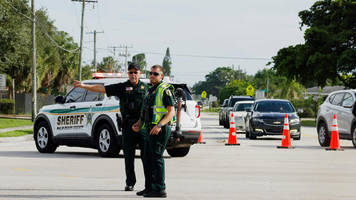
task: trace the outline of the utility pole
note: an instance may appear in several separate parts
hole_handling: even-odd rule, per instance
[[[124,53],[120,52],[119,55],[120,56],[121,56],[125,57],[125,61],[124,65],[125,67],[124,71],[125,73],[128,67],[128,58],[130,55],[128,52],[128,48],[133,48],[131,45],[130,47],[126,45],[120,45],[119,48],[124,48]]]
[[[32,14],[32,46],[33,50],[32,57],[32,121],[34,121],[36,117],[37,113],[37,85],[36,66],[36,35],[35,28],[36,24],[35,13],[35,6],[34,1],[36,0],[31,0]]]
[[[103,31],[99,32],[98,33],[95,29],[94,32],[89,32],[86,34],[94,34],[94,72],[97,72],[96,65],[96,34],[99,33],[105,33]]]
[[[73,1],[77,1],[82,2],[82,8],[81,25],[81,29],[80,42],[79,59],[78,74],[78,78],[80,82],[81,80],[81,67],[82,57],[83,41],[83,35],[84,27],[83,29],[84,19],[85,4],[86,2],[91,3],[97,3],[97,1],[95,0],[71,0]]]

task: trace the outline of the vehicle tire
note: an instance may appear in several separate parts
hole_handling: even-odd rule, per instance
[[[352,128],[352,132],[351,133],[353,146],[356,148],[356,124],[354,124]]]
[[[250,140],[254,140],[258,137],[252,132],[249,132],[249,138]]]
[[[186,156],[189,152],[190,148],[190,146],[188,147],[184,147],[169,149],[167,149],[168,154],[172,157],[182,157]]]
[[[249,131],[246,130],[245,135],[246,138],[249,138],[250,133],[249,135]]]
[[[301,138],[301,133],[297,136],[293,137],[293,140],[300,140]]]
[[[54,153],[58,145],[54,144],[52,136],[52,132],[47,122],[43,121],[41,121],[34,129],[34,138],[37,150],[42,153]]]
[[[318,133],[318,139],[320,146],[325,147],[329,146],[330,144],[330,137],[328,133],[328,129],[326,124],[324,122],[320,122],[317,129]]]
[[[119,155],[120,149],[117,144],[114,132],[112,128],[107,123],[103,123],[97,130],[96,134],[97,140],[96,138],[98,151],[101,157],[116,157]]]

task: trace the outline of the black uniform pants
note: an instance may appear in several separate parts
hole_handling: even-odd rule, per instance
[[[148,148],[148,157],[151,169],[152,181],[152,190],[159,191],[165,190],[166,189],[165,180],[165,167],[163,155],[171,133],[171,127],[169,126],[163,126],[161,130],[158,135],[149,135]],[[148,134],[152,127],[146,131],[148,131]]]
[[[134,186],[136,182],[136,177],[134,168],[134,164],[136,147],[138,144],[140,147],[141,153],[141,159],[143,164],[145,179],[145,187],[149,189],[151,188],[151,178],[147,175],[149,174],[146,160],[144,159],[145,149],[147,149],[147,147],[148,143],[146,138],[147,138],[145,133],[141,131],[139,132],[134,132],[131,127],[132,127],[131,123],[126,123],[126,126],[123,127],[123,148],[125,164],[126,180],[126,185],[130,186]]]

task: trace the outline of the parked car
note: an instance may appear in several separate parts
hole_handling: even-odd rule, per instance
[[[232,111],[234,118],[236,128],[236,132],[239,133],[245,133],[245,124],[246,116],[248,112],[251,112],[254,102],[255,101],[239,101],[235,103],[235,104]],[[231,116],[228,118],[231,119]],[[230,119],[229,121],[231,121]]]
[[[225,125],[223,124],[224,120],[224,118],[223,120],[225,114],[224,113],[224,109],[226,109],[228,101],[228,99],[226,99],[222,102],[224,103],[220,105],[219,118],[219,125]]]
[[[296,140],[300,140],[301,136],[300,127],[300,120],[294,107],[289,100],[273,99],[262,99],[260,100],[256,100],[254,104],[253,109],[246,117],[246,137],[252,139],[256,139],[257,136],[272,135],[283,135],[283,130],[284,120],[285,114],[288,114],[290,133],[292,138]]]
[[[339,136],[340,139],[352,140],[353,146],[356,147],[356,107],[355,103],[356,99],[356,89],[348,90],[337,91],[330,93],[318,110],[317,117],[317,125],[318,139],[320,146],[326,147],[330,145],[331,127],[334,113],[337,117]]]
[[[226,108],[223,110],[222,115],[222,121],[225,128],[229,128],[229,119],[230,113],[232,110],[236,102],[241,101],[253,101],[255,100],[254,97],[250,96],[230,96],[228,99]]]
[[[62,145],[84,147],[98,149],[99,154],[104,157],[110,157],[118,155],[122,146],[122,121],[120,111],[119,99],[115,97],[107,97],[106,94],[91,92],[79,87],[73,89],[65,96],[56,97],[55,104],[42,107],[34,122],[34,138],[35,144],[39,152],[46,153],[51,153],[55,152],[58,146]],[[183,103],[180,120],[182,135],[178,141],[175,130],[176,124],[172,124],[172,135],[167,146],[167,153],[173,157],[181,157],[187,155],[191,145],[197,143],[201,132],[200,112],[200,108],[192,98],[189,90],[186,84],[179,84],[171,83],[176,89],[181,88],[184,92],[186,98]],[[101,79],[82,81],[86,84],[103,84],[103,85],[126,81],[127,78],[105,78]],[[149,80],[140,79],[145,82]]]

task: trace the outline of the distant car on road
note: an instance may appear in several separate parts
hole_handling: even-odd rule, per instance
[[[230,96],[228,99],[226,108],[222,111],[222,124],[223,124],[225,128],[229,128],[229,119],[230,113],[232,110],[236,102],[241,101],[251,101],[255,100],[254,97],[250,96]]]
[[[354,89],[352,90],[345,90],[337,91],[330,93],[318,110],[317,119],[317,125],[318,139],[320,146],[326,147],[330,145],[331,127],[334,113],[337,117],[339,135],[339,138],[342,139],[352,140],[353,146],[356,147],[356,107],[355,103],[356,99],[356,90]]]
[[[234,119],[236,127],[236,131],[237,133],[240,132],[245,133],[245,119],[248,112],[251,112],[254,102],[255,101],[238,101],[240,102],[236,102],[233,108],[232,112],[234,116]],[[231,121],[230,119],[229,121]]]
[[[224,118],[223,120],[225,114],[224,113],[224,109],[226,109],[228,101],[228,99],[226,99],[222,102],[224,103],[220,105],[219,118],[219,125],[225,125],[223,124],[224,120]]]
[[[285,114],[288,114],[289,124],[291,137],[296,140],[300,140],[301,136],[300,127],[300,120],[295,109],[292,104],[288,100],[274,99],[263,99],[259,100],[256,100],[254,104],[253,109],[250,113],[247,114],[246,121],[246,137],[252,139],[256,139],[257,136],[272,135],[283,135],[283,130],[284,120]]]

